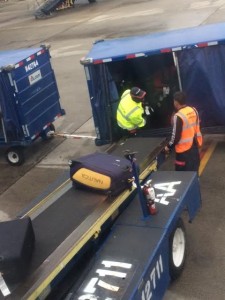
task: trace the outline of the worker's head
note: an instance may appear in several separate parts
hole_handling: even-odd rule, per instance
[[[176,110],[178,110],[182,107],[186,105],[186,94],[183,92],[179,91],[175,93],[173,98],[174,102],[174,106]]]
[[[146,92],[137,87],[132,87],[130,93],[130,94],[132,98],[135,102],[143,102],[146,94]]]

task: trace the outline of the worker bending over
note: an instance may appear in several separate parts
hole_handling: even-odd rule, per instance
[[[202,145],[202,135],[200,131],[199,116],[197,110],[194,108],[186,105],[186,97],[185,93],[181,92],[176,92],[174,95],[174,105],[176,112],[173,118],[173,126],[171,138],[168,144],[165,148],[165,152],[169,152],[174,146],[176,155],[175,160],[175,171],[198,171],[200,163],[200,158],[199,149]]]
[[[128,130],[131,133],[136,131],[136,129],[144,127],[146,123],[146,121],[144,117],[144,109],[143,105],[146,92],[137,87],[131,87],[133,88],[127,90],[122,94],[120,102],[117,109],[117,122],[120,128]]]

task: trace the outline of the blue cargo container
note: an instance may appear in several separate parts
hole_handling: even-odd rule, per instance
[[[53,122],[59,117],[65,114],[60,104],[60,98],[54,72],[51,65],[49,49],[45,45],[38,48],[33,48],[4,51],[0,51],[0,142],[0,146],[6,146],[6,157],[9,163],[13,165],[20,165],[24,160],[23,147],[31,144],[39,137],[46,138],[49,130],[54,130]]]
[[[166,134],[170,131],[171,123],[171,116],[173,112],[173,93],[178,90],[183,90],[187,93],[188,104],[197,108],[200,115],[201,125],[205,132],[224,132],[225,120],[225,23],[217,23],[189,28],[114,39],[96,41],[90,51],[81,61],[84,66],[93,114],[97,137],[96,144],[101,145],[114,142],[123,134],[117,124],[116,119],[116,112],[120,97],[125,90],[134,86],[138,86],[147,92],[145,101],[155,110],[148,118],[144,131],[146,135],[152,134],[157,135]]]

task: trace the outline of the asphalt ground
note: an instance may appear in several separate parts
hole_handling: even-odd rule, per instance
[[[225,288],[224,284],[225,272],[225,233],[224,235],[225,225],[224,213],[225,207],[224,197],[225,191],[224,163],[225,157],[225,135],[219,136],[206,136],[202,153],[202,159],[200,169],[200,184],[202,199],[202,208],[192,223],[193,224],[189,224],[186,218],[187,246],[187,254],[185,267],[181,277],[171,284],[165,296],[165,300],[173,299],[178,300],[190,299],[194,300],[201,299],[212,299],[221,300],[225,299]],[[162,168],[162,170],[171,169],[173,158],[171,157]]]

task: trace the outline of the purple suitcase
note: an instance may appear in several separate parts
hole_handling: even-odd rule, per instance
[[[96,153],[81,157],[76,160],[72,160],[70,166],[70,177],[73,183],[74,187],[79,188],[100,192],[110,195],[115,196],[127,189],[131,189],[132,185],[133,175],[132,171],[131,164],[128,160],[122,157],[117,156],[104,153]]]

